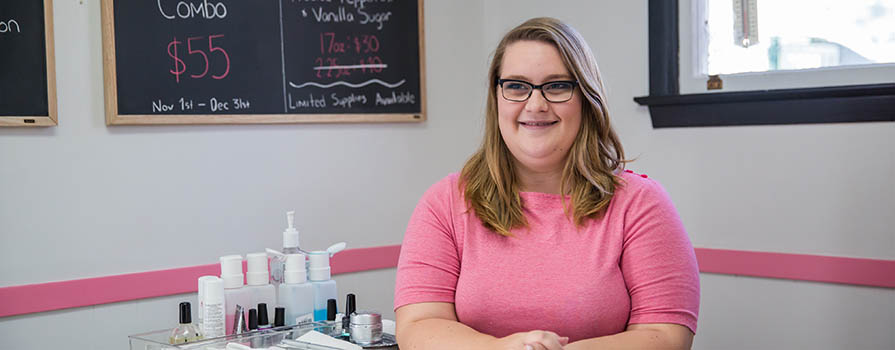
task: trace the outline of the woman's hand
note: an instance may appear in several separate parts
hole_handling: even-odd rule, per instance
[[[515,333],[505,337],[497,339],[498,349],[505,350],[562,350],[564,346],[568,343],[569,337],[561,337],[554,332],[538,330],[534,331]]]

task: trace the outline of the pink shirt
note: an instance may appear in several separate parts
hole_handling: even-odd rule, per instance
[[[458,320],[480,332],[498,337],[531,330],[550,330],[573,341],[623,332],[628,324],[645,323],[676,323],[696,331],[699,300],[699,277],[694,251],[680,219],[667,194],[658,183],[642,175],[625,172],[621,176],[623,180],[602,218],[588,221],[580,229],[565,215],[559,195],[529,192],[521,193],[525,215],[531,227],[511,230],[515,237],[504,237],[486,229],[475,215],[467,209],[458,185],[458,173],[451,174],[431,187],[420,200],[408,224],[398,263],[395,296],[395,309],[408,304],[423,302],[454,302]]]

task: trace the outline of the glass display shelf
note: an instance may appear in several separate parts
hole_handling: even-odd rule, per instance
[[[311,331],[315,331],[325,334],[331,334],[334,328],[332,324],[321,322],[316,322],[295,326],[287,326],[247,332],[237,335],[230,335],[174,345],[169,343],[169,338],[173,329],[153,331],[129,336],[130,350],[225,350],[231,342],[239,345],[231,345],[229,349],[246,349],[246,347],[254,349],[265,349],[274,346],[284,349],[306,349],[323,350],[338,349],[327,346],[300,342],[294,340]]]

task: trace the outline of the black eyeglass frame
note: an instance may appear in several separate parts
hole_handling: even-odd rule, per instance
[[[497,84],[501,89],[501,96],[508,101],[517,102],[526,102],[530,97],[535,89],[541,90],[542,95],[548,102],[555,103],[561,103],[569,101],[574,95],[574,89],[579,85],[578,81],[566,80],[558,80],[545,82],[539,85],[536,85],[526,81],[515,79],[497,79]],[[556,83],[567,83],[572,85],[572,92],[567,99],[560,101],[554,101],[549,98],[542,88],[547,85],[553,84]],[[512,82],[521,83],[529,86],[530,89],[526,98],[520,100],[516,100],[508,98],[504,95],[503,90],[504,90],[503,85],[506,82]]]

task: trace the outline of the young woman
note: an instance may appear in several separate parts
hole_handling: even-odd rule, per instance
[[[662,187],[651,179],[624,169],[623,148],[610,124],[601,77],[592,52],[577,30],[553,18],[534,18],[508,32],[497,47],[490,68],[484,141],[459,174],[451,174],[431,187],[421,199],[409,223],[398,263],[395,303],[399,345],[403,350],[420,349],[689,349],[697,324],[699,297],[699,277],[694,251],[677,213]]]

